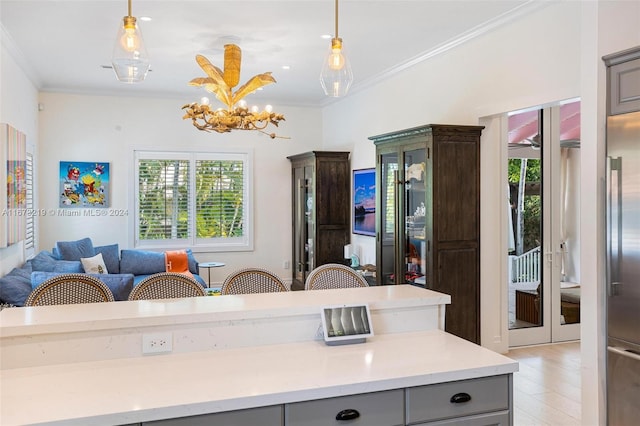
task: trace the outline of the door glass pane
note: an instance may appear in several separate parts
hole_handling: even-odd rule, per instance
[[[560,303],[553,307],[560,310],[560,325],[580,323],[580,301],[579,244],[580,240],[579,236],[580,172],[580,101],[569,103],[560,106],[560,158],[559,207],[560,275]]]
[[[404,272],[405,278],[404,282],[421,286],[425,286],[426,262],[426,246],[425,233],[426,219],[425,215],[426,211],[425,163],[425,149],[418,149],[405,152],[404,157],[404,201],[405,227],[404,231],[405,245],[405,251]]]
[[[305,167],[305,182],[304,189],[305,215],[306,235],[305,258],[305,281],[307,276],[315,267],[315,259],[314,255],[315,243],[314,239],[315,233],[315,225],[314,204],[315,200],[313,198],[314,190],[313,186],[315,183],[313,177],[313,167]]]
[[[508,170],[509,204],[511,219],[509,230],[509,329],[542,326],[543,322],[543,298],[541,274],[542,212],[542,166],[541,162],[542,144],[540,128],[540,111],[536,110],[512,115],[509,119],[509,149]]]
[[[379,262],[381,262],[380,270],[381,274],[380,280],[381,284],[394,284],[395,226],[396,204],[397,192],[396,192],[398,176],[398,158],[396,153],[391,153],[381,155],[381,183],[380,187],[381,193],[381,254]]]

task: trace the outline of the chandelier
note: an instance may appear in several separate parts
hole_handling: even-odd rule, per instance
[[[201,131],[224,133],[234,130],[256,130],[266,134],[273,138],[280,137],[262,130],[271,124],[277,127],[279,122],[285,120],[284,115],[275,113],[270,105],[266,105],[263,112],[256,106],[249,108],[243,98],[247,95],[268,84],[277,82],[269,72],[256,75],[234,92],[231,90],[239,83],[241,58],[241,50],[236,44],[226,44],[224,48],[224,71],[211,64],[209,60],[201,55],[196,55],[196,61],[208,76],[195,78],[190,81],[188,85],[204,87],[208,92],[215,94],[216,98],[228,108],[214,108],[210,106],[208,98],[202,98],[200,103],[185,104],[182,108],[186,113],[182,119],[191,119],[194,126]]]

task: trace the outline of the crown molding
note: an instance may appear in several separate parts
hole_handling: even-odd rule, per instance
[[[415,66],[465,43],[479,37],[535,11],[548,6],[551,2],[536,0],[530,0],[514,9],[473,28],[468,31],[433,48],[423,52],[380,73],[364,80],[360,82],[355,83],[349,93],[349,96],[369,88],[398,74],[405,70]],[[323,101],[322,106],[324,107],[339,101],[341,99],[330,98]]]

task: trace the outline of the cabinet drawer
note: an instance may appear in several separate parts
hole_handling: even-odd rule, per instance
[[[404,390],[395,390],[357,395],[294,403],[285,405],[285,425],[290,426],[329,426],[333,425],[366,426],[392,426],[404,424]],[[359,417],[352,420],[336,420],[336,415],[344,410],[357,410]]]
[[[469,416],[469,415],[509,409],[509,383],[508,376],[495,376],[484,378],[467,380],[417,387],[407,389],[406,401],[407,419],[407,424],[414,424],[422,422],[458,417]],[[460,396],[465,394],[471,397],[467,402],[451,402],[454,395]]]
[[[500,412],[498,413],[490,413],[458,419],[450,419],[434,422],[422,423],[414,426],[510,426],[511,424],[510,416],[509,412]]]
[[[267,426],[282,426],[282,405],[272,406],[218,413],[178,418],[147,422],[143,422],[141,426],[250,426],[254,425]]]

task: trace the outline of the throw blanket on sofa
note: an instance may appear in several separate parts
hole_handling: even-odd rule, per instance
[[[189,271],[188,258],[187,252],[184,250],[177,250],[173,251],[165,251],[165,258],[166,272],[170,272],[183,274],[193,278],[193,274]]]

